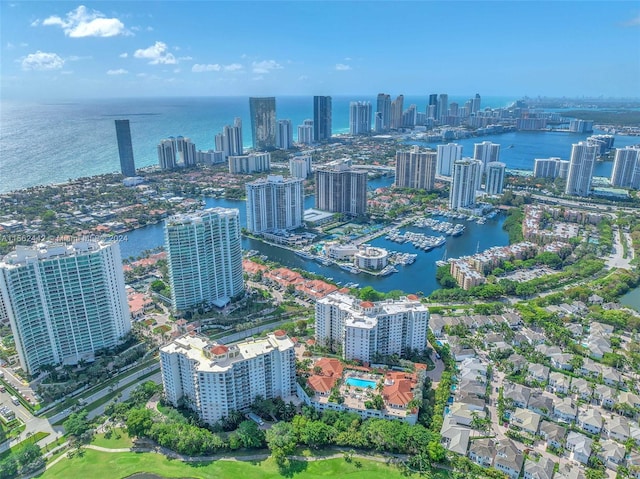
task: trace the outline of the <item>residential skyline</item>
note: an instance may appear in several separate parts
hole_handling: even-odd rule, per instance
[[[412,94],[447,92],[453,95],[479,90],[488,95],[637,97],[640,80],[640,8],[632,2],[326,2],[180,2],[180,8],[169,2],[155,2],[151,13],[147,2],[93,2],[86,7],[77,2],[0,2],[1,58],[1,95],[3,99],[102,98],[129,96],[239,96],[375,94],[391,90]],[[374,25],[392,14],[407,20],[390,25],[386,35],[375,35]],[[239,21],[217,21],[214,28],[180,28],[187,24],[197,27],[198,18],[235,19]],[[393,42],[392,38],[404,38],[413,28],[416,41]]]

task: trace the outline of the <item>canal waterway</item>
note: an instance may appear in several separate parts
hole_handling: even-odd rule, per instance
[[[402,290],[407,293],[421,292],[427,295],[439,287],[435,279],[436,261],[475,253],[493,246],[508,245],[508,235],[502,228],[505,216],[499,215],[482,225],[472,221],[452,220],[445,218],[437,218],[455,223],[463,223],[466,227],[465,232],[459,237],[447,236],[446,244],[427,252],[417,249],[409,243],[398,244],[381,237],[372,240],[370,244],[395,251],[415,253],[419,256],[412,265],[397,267],[400,272],[384,277],[375,277],[365,273],[355,274],[349,273],[336,266],[325,266],[313,261],[301,257],[289,250],[248,238],[242,238],[243,250],[256,250],[262,255],[287,267],[298,268],[330,278],[342,284],[357,283],[362,287],[370,286],[380,291]],[[158,223],[126,233],[126,241],[121,242],[122,258],[137,257],[144,251],[164,246],[163,223]],[[246,227],[246,213],[245,202],[220,198],[205,198],[206,207],[235,208],[239,210],[241,225]],[[393,178],[380,178],[369,182],[369,187],[374,189],[392,184]],[[409,227],[400,229],[421,232],[431,235],[439,236],[440,234],[429,229]],[[305,198],[305,208],[313,208],[314,196]]]
[[[619,299],[620,304],[625,305],[623,306],[628,306],[640,312],[640,287],[631,290]]]

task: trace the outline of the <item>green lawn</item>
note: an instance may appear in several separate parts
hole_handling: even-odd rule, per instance
[[[96,434],[92,440],[92,444],[102,447],[114,449],[125,448],[132,447],[133,444],[131,439],[128,435],[126,431],[122,429],[115,429],[109,434]]]
[[[154,473],[169,478],[224,479],[228,478],[259,479],[272,479],[284,477],[303,479],[338,478],[347,477],[351,479],[401,479],[405,476],[395,467],[371,461],[354,459],[349,465],[343,458],[310,462],[294,462],[287,476],[282,476],[271,459],[254,463],[244,462],[218,461],[209,463],[187,464],[177,460],[170,460],[161,455],[150,453],[104,453],[92,450],[85,450],[82,457],[77,456],[72,459],[63,459],[53,467],[37,477],[44,479],[63,479],[83,477],[96,477],[112,479],[121,479],[138,472]],[[445,479],[446,475],[438,474],[434,477]]]

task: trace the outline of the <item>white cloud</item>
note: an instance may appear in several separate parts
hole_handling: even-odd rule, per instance
[[[640,26],[640,15],[636,15],[635,17],[625,22],[623,22],[623,26],[628,27]]]
[[[111,69],[107,71],[107,74],[110,75],[122,75],[130,73],[126,70],[121,68],[119,69]]]
[[[64,60],[55,53],[50,53],[38,51],[35,53],[31,53],[24,58],[21,63],[23,70],[36,70],[41,71],[61,69],[64,65]]]
[[[241,64],[235,63],[227,65],[226,64],[223,68],[225,72],[226,71],[232,72],[241,70],[244,68]]]
[[[264,76],[260,75],[257,76],[252,78],[253,81],[259,81],[264,80]]]
[[[64,60],[67,61],[72,61],[91,60],[92,58],[92,56],[83,56],[71,55]]]
[[[335,65],[335,70],[340,71],[345,71],[353,69],[351,67],[351,66],[344,64],[339,63]]]
[[[41,20],[37,19],[33,21],[32,21],[30,25],[32,27],[36,27],[40,25],[40,21]]]
[[[149,26],[147,28],[146,26],[146,31],[149,32],[154,31],[153,27]]]
[[[42,26],[58,26],[62,28],[66,36],[73,38],[92,37],[109,37],[121,35],[132,35],[118,18],[107,18],[99,11],[87,9],[84,5],[80,5],[74,10],[67,13],[64,19],[56,15],[52,15],[41,22]],[[41,23],[37,20],[30,25],[37,26]]]
[[[192,68],[192,72],[201,73],[201,72],[216,71],[221,71],[222,67],[218,64],[194,64]]]
[[[123,53],[118,56],[121,58],[126,58],[128,57],[128,53],[126,52]]]
[[[190,56],[185,56],[183,57],[178,57],[178,61],[190,61],[194,59]]]
[[[265,60],[258,62],[252,62],[253,73],[262,74],[270,73],[272,70],[284,68],[274,60]]]
[[[29,46],[28,43],[23,42],[18,46],[23,47],[27,47]]]
[[[156,41],[154,45],[144,49],[139,49],[135,51],[134,56],[135,58],[146,59],[150,60],[148,64],[175,64],[177,61],[174,55],[168,51],[168,47],[164,42]]]
[[[233,72],[243,70],[244,67],[240,64],[235,63],[227,65],[213,64],[194,64],[192,68],[192,72],[200,73],[201,72],[216,71]]]

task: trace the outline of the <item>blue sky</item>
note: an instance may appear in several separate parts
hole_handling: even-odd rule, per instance
[[[0,0],[0,96],[5,99],[90,98],[147,96],[369,94],[386,91],[420,94],[447,92],[451,95],[478,93],[489,96],[514,96],[518,95],[640,97],[640,3],[633,1],[503,2],[407,2],[277,2],[273,1],[251,2],[24,2]]]

